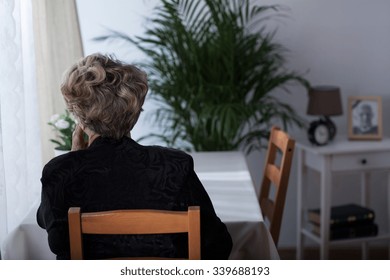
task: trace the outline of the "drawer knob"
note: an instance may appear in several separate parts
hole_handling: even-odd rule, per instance
[[[367,160],[366,159],[362,159],[361,162],[361,164],[365,165],[367,162]]]

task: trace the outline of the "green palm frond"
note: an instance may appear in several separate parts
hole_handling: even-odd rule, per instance
[[[148,72],[151,93],[152,97],[163,104],[150,119],[163,128],[161,135],[150,134],[149,137],[158,137],[170,146],[187,148],[199,151],[216,150],[228,150],[244,148],[248,151],[261,148],[271,126],[275,122],[281,123],[285,129],[292,125],[302,126],[303,122],[290,105],[281,102],[272,96],[278,88],[287,91],[292,82],[307,87],[309,83],[298,74],[285,68],[285,55],[287,50],[275,40],[275,31],[267,27],[267,22],[271,17],[280,16],[279,11],[283,8],[277,5],[259,5],[257,1],[243,0],[162,0],[160,6],[156,8],[144,35],[132,38],[122,33],[112,31],[107,35],[96,38],[96,40],[119,39],[125,40],[136,46],[149,57],[143,65]]]

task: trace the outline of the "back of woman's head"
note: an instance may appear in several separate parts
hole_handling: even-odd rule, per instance
[[[145,98],[148,88],[146,74],[135,66],[123,63],[111,57],[100,54],[92,54],[82,59],[70,68],[65,75],[61,90],[67,104],[68,110],[72,112],[82,125],[105,137],[109,137],[118,139],[128,134],[138,120]]]

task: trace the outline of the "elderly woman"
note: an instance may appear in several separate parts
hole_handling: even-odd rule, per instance
[[[61,89],[68,108],[79,122],[73,137],[72,151],[67,154],[54,158],[44,167],[42,177],[42,194],[41,203],[37,213],[38,224],[48,232],[49,246],[58,259],[69,259],[70,255],[67,216],[69,206],[79,206],[84,212],[123,209],[142,209],[186,210],[189,205],[199,205],[201,210],[201,259],[228,259],[233,243],[226,227],[217,216],[209,197],[194,171],[192,158],[187,154],[177,150],[155,146],[142,146],[130,138],[130,132],[138,120],[148,88],[146,76],[140,69],[100,54],[93,54],[82,59],[71,68],[65,76]],[[187,237],[184,233],[170,235],[127,235],[123,236],[111,235],[107,236],[91,235],[84,238],[85,257],[91,259],[132,256],[186,257],[187,249]],[[88,141],[84,141],[83,132],[88,136]]]

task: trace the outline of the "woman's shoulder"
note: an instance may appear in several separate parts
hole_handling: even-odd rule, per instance
[[[152,146],[146,146],[150,153],[154,153],[163,155],[168,158],[185,160],[190,161],[192,161],[192,156],[184,151],[179,149],[169,147],[165,147],[156,145]]]
[[[48,177],[53,175],[54,174],[66,174],[72,170],[76,169],[78,165],[80,165],[81,162],[79,158],[80,151],[74,152],[72,152],[72,151],[65,154],[57,156],[53,158],[48,162],[44,165],[42,177]]]
[[[182,157],[187,158],[191,158],[191,156],[189,154],[182,150],[175,148],[159,146],[155,145],[156,146],[149,146],[151,149],[157,151],[155,152],[163,153],[169,156]]]
[[[188,172],[188,169],[193,169],[194,165],[193,159],[191,155],[182,150],[177,149],[175,148],[159,146],[160,145],[152,145],[150,146],[142,146],[147,152],[149,160],[153,161],[155,163],[157,162],[163,165],[175,165],[180,166],[180,169],[185,168]]]

